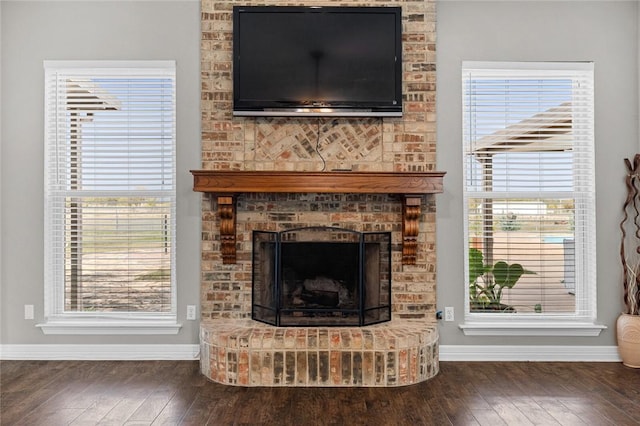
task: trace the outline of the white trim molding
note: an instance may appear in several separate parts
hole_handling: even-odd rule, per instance
[[[541,346],[533,345],[440,345],[439,361],[500,361],[523,362],[529,361],[536,362],[621,362],[617,346],[565,346],[545,345]]]
[[[199,344],[95,344],[91,345],[73,344],[5,344],[0,346],[0,359],[5,360],[120,360],[124,361],[143,360],[199,360]]]
[[[164,360],[199,360],[199,344],[179,344],[171,345],[151,344],[147,345],[107,344],[102,345],[54,344],[0,344],[0,359],[5,360]],[[621,362],[617,346],[539,346],[529,345],[525,346],[509,345],[439,345],[439,361],[501,361],[522,362],[526,361],[539,362]]]
[[[581,323],[573,322],[539,321],[533,321],[529,322],[520,320],[514,318],[509,322],[491,321],[482,321],[462,323],[458,326],[466,336],[564,336],[597,337],[607,326],[588,322]]]
[[[5,2],[17,2],[21,3],[34,2],[39,1],[47,3],[53,3],[66,1],[81,2],[91,3],[98,2],[121,2],[124,0],[0,0],[0,3]],[[125,0],[131,2],[150,2],[154,1],[165,2],[196,2],[200,0]]]
[[[137,320],[103,320],[62,319],[53,321],[48,321],[35,325],[41,329],[44,334],[93,335],[142,335],[177,334],[183,325],[172,320],[157,320],[153,321]]]

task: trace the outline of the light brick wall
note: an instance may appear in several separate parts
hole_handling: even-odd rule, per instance
[[[350,5],[401,6],[403,10],[403,80],[404,114],[399,118],[233,118],[232,112],[232,8],[234,4],[292,5],[297,3],[274,0],[258,3],[202,0],[202,19],[201,62],[202,168],[216,170],[279,170],[314,171],[347,168],[362,171],[435,171],[436,146],[435,97],[436,92],[435,71],[435,1],[324,2],[308,1],[303,5]],[[201,311],[204,318],[245,318],[250,316],[251,290],[251,232],[255,229],[279,231],[296,227],[326,225],[362,231],[392,231],[393,247],[393,316],[398,317],[435,319],[435,204],[432,196],[424,196],[416,266],[401,266],[401,240],[402,220],[400,200],[390,195],[322,194],[243,194],[238,197],[237,216],[237,265],[223,265],[219,249],[219,224],[215,206],[204,195],[202,217],[202,260]],[[316,144],[325,164],[315,150]]]

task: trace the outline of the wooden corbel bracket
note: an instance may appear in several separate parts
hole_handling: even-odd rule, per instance
[[[217,196],[218,213],[220,222],[220,247],[223,263],[224,264],[236,264],[236,195],[225,195],[223,196]]]
[[[403,239],[402,254],[402,264],[411,265],[416,265],[419,229],[419,223],[421,212],[422,198],[419,196],[411,196],[403,195],[403,212],[402,235]]]

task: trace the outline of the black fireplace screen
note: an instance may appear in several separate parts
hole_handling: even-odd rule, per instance
[[[253,231],[253,240],[252,319],[277,326],[363,326],[391,320],[391,232],[364,233],[332,227],[307,227],[278,232]]]

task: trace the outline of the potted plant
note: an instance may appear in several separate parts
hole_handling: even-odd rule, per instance
[[[502,303],[502,296],[505,288],[510,289],[514,287],[522,275],[535,273],[524,269],[520,263],[509,264],[504,261],[499,261],[492,265],[485,265],[483,253],[479,250],[475,248],[469,248],[469,264],[470,308],[471,312],[484,312],[488,311],[499,312],[516,312],[516,309],[512,306]]]
[[[627,196],[623,206],[623,218],[620,224],[622,234],[621,238],[620,253],[623,270],[623,296],[624,310],[618,318],[616,325],[618,349],[624,365],[635,368],[640,368],[640,154],[636,154],[632,162],[628,159],[624,160],[627,170],[625,181],[627,189]]]

